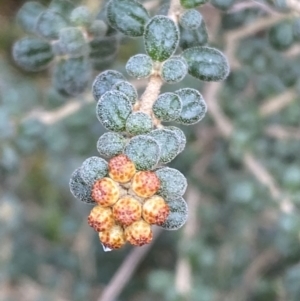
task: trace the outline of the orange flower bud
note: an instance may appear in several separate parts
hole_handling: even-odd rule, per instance
[[[162,197],[156,195],[146,200],[143,205],[142,214],[145,221],[150,224],[162,225],[165,221],[167,218],[169,214],[169,207]]]
[[[109,162],[108,166],[109,170],[109,176],[114,180],[117,182],[121,183],[125,183],[131,180],[131,179],[134,175],[136,171],[135,165],[134,164],[126,155],[122,154],[112,158]]]
[[[108,230],[99,233],[99,237],[104,246],[109,248],[112,249],[118,249],[122,247],[126,242],[124,232],[121,226],[116,224]]]
[[[139,201],[134,198],[130,196],[125,196],[117,201],[114,205],[113,208],[113,214],[114,218],[124,226],[128,226],[134,222],[140,219],[141,219],[142,211],[142,207]]]
[[[116,183],[111,179],[106,177],[95,182],[93,186],[92,187],[92,191],[91,193],[92,199],[100,205],[104,207],[112,206],[119,198],[120,193],[119,190],[118,184]]]
[[[145,198],[150,197],[156,193],[160,187],[160,181],[159,179],[154,172],[148,171],[140,171],[135,174],[132,181],[132,189],[138,196],[143,197]]]
[[[133,223],[129,226],[125,228],[125,236],[127,241],[133,245],[138,246],[142,246],[142,245],[150,243],[153,237],[151,227],[148,223],[141,219]]]
[[[95,206],[91,211],[89,216],[88,217],[88,224],[98,232],[103,231],[109,230],[115,223],[112,212],[111,208],[107,208],[100,206]]]

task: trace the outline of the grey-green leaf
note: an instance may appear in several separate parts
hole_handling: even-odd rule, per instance
[[[142,112],[132,112],[134,113],[130,114],[126,122],[126,132],[127,132],[132,135],[138,135],[145,134],[151,131],[151,130],[153,126],[151,117],[149,115]]]
[[[126,143],[126,139],[121,135],[117,133],[109,132],[108,132],[104,134],[98,139],[97,145],[97,149],[100,155],[109,158],[111,158],[122,153]]]
[[[161,78],[167,83],[172,84],[177,83],[184,79],[188,71],[188,67],[186,62],[185,61],[182,57],[172,57],[164,62],[162,65],[161,70]]]
[[[70,20],[72,24],[72,25],[86,27],[86,28],[90,26],[93,21],[93,17],[91,12],[89,11],[88,7],[84,6],[80,6],[78,7],[77,7],[73,10],[72,11],[70,15]]]
[[[180,98],[177,94],[169,92],[165,92],[167,93],[160,94],[154,104],[152,108],[155,117],[161,120],[166,122],[171,121],[173,121],[179,118],[182,108],[182,103]]]
[[[164,128],[172,131],[176,133],[179,139],[180,143],[179,152],[182,152],[184,150],[186,143],[186,137],[184,133],[180,128],[173,126],[168,126]]]
[[[181,5],[185,8],[187,9],[194,8],[201,5],[202,5],[209,1],[207,0],[180,0]]]
[[[188,63],[188,71],[190,75],[201,80],[206,81],[222,81],[228,76],[229,72],[229,65],[227,60],[223,53],[216,49],[209,47],[204,46],[200,47],[196,47],[190,48],[184,51],[182,55]]]
[[[129,158],[129,159],[133,161],[138,171],[139,170],[150,170],[154,168],[158,162],[160,158],[160,148],[156,140],[148,136],[144,135],[139,135],[132,138],[125,147],[124,152]]]
[[[142,54],[138,54],[131,57],[130,57],[126,65],[126,70],[129,75],[138,79],[145,78],[149,77],[151,75],[153,68],[153,63],[152,59],[148,55]]]
[[[144,34],[144,29],[146,22],[150,19],[147,10],[138,2],[134,0],[110,0],[107,6],[107,18],[111,26],[126,35],[134,37],[141,36]]]
[[[119,72],[114,70],[106,70],[98,75],[95,79],[92,88],[92,90],[95,101],[98,101],[101,96],[112,88],[113,85],[120,81],[124,81],[125,77]]]
[[[144,37],[145,45],[145,49],[147,53],[154,61],[158,61],[162,62],[169,58],[176,50],[179,40],[179,31],[177,26],[171,19],[165,16],[159,15],[152,18],[146,26],[145,31]]]
[[[127,118],[132,111],[132,106],[129,100],[126,95],[118,91],[109,91],[102,95],[98,102],[96,107],[96,111],[97,117],[102,124],[105,128],[112,131],[119,132],[124,131]]]
[[[179,21],[181,26],[186,29],[193,30],[197,29],[201,24],[202,22],[202,16],[197,10],[193,9],[190,9],[186,11],[180,16],[180,20]]]
[[[175,93],[180,97],[183,106],[179,118],[176,119],[176,121],[183,124],[188,125],[194,124],[198,122],[204,117],[207,110],[207,107],[205,102],[202,96],[197,90],[190,88],[185,88],[175,91]]]
[[[138,96],[137,92],[134,86],[128,82],[126,81],[121,81],[117,83],[112,87],[112,90],[116,90],[125,94],[128,98],[132,104],[135,104],[137,100]]]

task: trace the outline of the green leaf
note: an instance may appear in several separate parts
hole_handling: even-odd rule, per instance
[[[147,53],[154,61],[158,61],[162,62],[169,58],[176,50],[179,40],[179,32],[178,28],[174,22],[170,18],[160,15],[152,18],[146,26],[145,31],[144,37],[145,47]]]
[[[179,138],[175,132],[167,129],[157,129],[152,131],[148,134],[148,135],[156,140],[156,141],[159,145],[161,150],[160,157],[160,162],[165,164],[171,162],[179,153],[180,146],[180,142]]]
[[[24,30],[28,32],[35,32],[35,26],[39,15],[47,9],[41,4],[37,2],[33,1],[29,1],[24,4],[20,9],[17,14],[17,21],[20,27]]]
[[[198,11],[194,9],[190,9],[190,10],[185,11],[180,17],[179,21],[181,26],[186,29],[191,30],[195,30],[200,27],[200,26],[202,22],[202,16]]]
[[[25,37],[14,44],[12,52],[13,53],[13,57],[16,63],[21,67],[26,70],[31,71],[38,71],[47,68],[49,64],[53,59],[54,55],[52,51],[51,45],[47,42],[43,40],[36,38]]]
[[[181,100],[178,95],[174,94],[176,93],[167,92],[167,93],[160,94],[154,104],[152,109],[155,116],[157,118],[161,120],[166,122],[171,121],[173,121],[179,118],[182,108],[182,104]]]
[[[117,133],[109,132],[108,132],[104,134],[98,139],[97,145],[97,149],[100,155],[109,158],[111,158],[122,153],[126,143],[126,139],[121,135]]]
[[[59,35],[59,46],[62,52],[62,53],[66,54],[70,57],[77,57],[82,56],[88,53],[89,49],[86,41],[81,30],[79,28],[73,27],[70,27],[60,30]]]
[[[126,70],[129,75],[138,79],[145,78],[149,77],[151,75],[153,68],[153,63],[152,59],[148,55],[142,54],[137,54],[139,55],[131,56],[126,65]]]
[[[286,50],[291,47],[294,42],[293,27],[293,25],[291,21],[287,20],[288,21],[283,21],[279,23],[278,23],[269,30],[269,34],[268,39],[269,37],[269,42],[273,48],[277,50],[282,51]]]
[[[87,185],[91,186],[95,183],[94,182],[105,177],[108,173],[108,163],[103,159],[99,157],[94,156],[85,160],[82,164],[80,168],[80,175],[83,180]]]
[[[119,72],[114,70],[106,70],[98,75],[95,79],[92,88],[92,90],[95,101],[98,101],[101,96],[108,91],[111,90],[112,86],[117,83],[117,82],[126,80],[124,76]]]
[[[124,131],[127,118],[132,111],[132,106],[129,100],[126,95],[118,91],[109,91],[102,95],[97,104],[96,109],[96,114],[98,119],[106,129],[113,131],[118,132]]]
[[[164,62],[162,65],[160,75],[161,73],[161,78],[167,83],[172,84],[177,83],[183,80],[186,75],[187,75],[188,69],[187,63],[185,61],[182,57],[172,57]]]
[[[144,32],[145,23],[149,20],[149,16],[147,10],[138,2],[134,0],[110,0],[107,6],[107,18],[109,22],[112,27],[118,30],[125,35],[131,36],[133,37],[142,36]]]
[[[124,152],[135,165],[137,170],[150,170],[154,168],[157,164],[160,158],[160,148],[157,142],[152,138],[148,136],[144,135],[139,135],[130,139],[129,143],[125,147]]]
[[[150,132],[153,127],[152,120],[150,116],[142,112],[132,112],[134,113],[130,114],[126,122],[126,132],[127,132],[132,135],[136,135],[145,134],[149,132]]]
[[[63,95],[70,96],[74,96],[79,94],[83,92],[87,87],[91,78],[91,68],[89,62],[83,56],[78,58],[62,59],[55,67],[53,78],[53,83],[56,90]]]
[[[158,190],[157,194],[163,197],[166,201],[177,198],[182,197],[186,190],[187,186],[187,181],[183,174],[177,170],[172,168],[167,167],[163,167],[155,171],[155,173],[158,177],[160,181],[161,185],[159,190]]]
[[[112,87],[112,90],[116,90],[125,94],[133,105],[136,103],[138,96],[137,92],[134,86],[128,82],[126,81],[121,81],[117,83]]]
[[[39,18],[37,19],[36,26],[36,32],[42,37],[51,40],[57,40],[59,36],[59,31],[64,28],[68,26],[68,22],[58,13],[50,10],[47,10],[39,15]]]
[[[185,88],[175,91],[175,92],[180,98],[182,102],[182,110],[180,114],[179,118],[176,119],[176,121],[183,124],[188,125],[194,124],[200,121],[204,117],[207,110],[207,107],[205,102],[202,96],[197,90],[190,88]]]
[[[186,222],[188,217],[188,207],[186,202],[182,197],[178,197],[180,198],[172,199],[167,201],[169,208],[170,212],[166,220],[160,227],[161,227],[166,230],[177,230],[183,226]]]
[[[202,5],[209,1],[207,0],[180,0],[181,5],[185,8],[187,9],[194,8],[201,5]]]
[[[190,75],[201,80],[206,81],[222,81],[228,76],[229,72],[229,65],[227,60],[223,53],[216,49],[204,46],[200,47],[196,47],[190,48],[184,51],[182,55],[188,63],[188,71]]]

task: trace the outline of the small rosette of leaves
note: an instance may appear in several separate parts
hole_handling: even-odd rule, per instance
[[[117,132],[121,132],[125,130],[126,121],[128,117],[132,111],[132,104],[124,93],[114,90],[113,91],[109,91],[102,95],[97,104],[96,109],[96,114],[98,119],[106,129]]]
[[[180,98],[182,102],[182,109],[180,113],[180,116],[175,120],[178,122],[182,124],[189,125],[194,124],[198,122],[204,117],[207,110],[207,107],[205,102],[202,96],[197,90],[190,88],[185,88],[175,91],[175,92]]]
[[[155,139],[155,140],[159,145],[161,150],[160,157],[160,162],[165,164],[170,162],[179,154],[180,146],[180,139],[175,132],[167,129],[158,129],[151,131],[148,135],[153,138]]]
[[[94,205],[95,203],[91,196],[91,187],[84,182],[81,176],[80,169],[81,168],[77,168],[73,173],[70,179],[69,184],[70,190],[74,197],[79,200],[85,203]]]
[[[129,115],[128,119],[126,121],[126,132],[132,135],[136,135],[145,134],[149,132],[150,132],[153,127],[152,120],[150,116],[149,115],[142,112],[133,112],[133,113]]]
[[[209,1],[207,0],[180,0],[180,3],[184,8],[189,9],[197,7],[206,3],[207,2]]]
[[[155,61],[161,62],[167,59],[175,52],[178,45],[179,39],[179,31],[177,25],[169,18],[165,16],[160,15],[152,18],[146,26],[144,35],[145,49],[148,55]]]
[[[116,156],[122,153],[124,149],[126,143],[126,139],[121,135],[117,133],[109,132],[108,132],[104,134],[98,139],[97,145],[97,149],[100,155],[104,157],[111,158]]]
[[[169,209],[169,214],[167,218],[162,225],[160,225],[163,229],[168,230],[177,230],[183,226],[186,222],[188,217],[188,207],[186,201],[181,197],[179,197],[174,199],[168,200],[167,205],[168,203]]]
[[[202,16],[198,11],[194,9],[190,9],[190,10],[185,11],[180,17],[179,21],[181,26],[186,29],[193,30],[195,30],[200,27],[200,26],[202,22]]]
[[[147,135],[139,135],[130,139],[130,140],[125,147],[124,153],[130,160],[134,162],[137,170],[151,170],[156,166],[159,161],[160,157],[160,149],[159,145],[156,140],[151,137]]]
[[[183,174],[177,170],[172,168],[167,167],[163,167],[155,171],[155,173],[159,179],[160,181],[160,188],[157,193],[159,195],[163,197],[166,201],[168,200],[175,199],[181,197],[182,197],[186,190],[187,186],[187,181]]]
[[[87,159],[83,162],[80,168],[80,173],[81,177],[86,184],[90,186],[91,186],[95,183],[94,182],[103,178],[108,174],[108,163],[103,159],[99,157],[94,156]]]
[[[121,81],[117,83],[112,87],[112,90],[116,90],[123,93],[127,96],[129,100],[132,104],[133,105],[136,103],[138,96],[137,92],[134,86],[128,82],[126,81]]]
[[[204,46],[200,47],[193,47],[185,50],[182,55],[185,59],[188,65],[188,71],[190,75],[201,80],[206,81],[222,81],[228,76],[229,72],[229,65],[227,60],[223,53],[216,49],[209,47]]]
[[[152,59],[148,55],[142,54],[137,54],[139,55],[132,56],[128,61],[126,65],[126,70],[129,75],[138,79],[145,78],[149,77],[151,75],[153,68],[153,63]]]
[[[119,31],[125,35],[135,37],[144,35],[144,28],[149,19],[148,11],[138,2],[134,0],[110,0],[107,6],[107,18],[111,26]]]
[[[83,92],[87,87],[91,77],[91,70],[89,62],[82,57],[77,58],[61,59],[55,67],[53,75],[53,83],[56,90],[63,95],[68,96],[77,95]]]
[[[13,57],[15,61],[19,66],[28,71],[38,71],[47,68],[49,64],[54,58],[54,56],[51,45],[47,42],[41,39],[37,38],[26,37],[14,43],[13,50]]]
[[[112,70],[106,70],[98,75],[95,79],[92,87],[92,91],[95,101],[98,101],[102,95],[108,91],[110,91],[112,88],[117,82],[126,80],[125,78],[120,72]]]
[[[183,80],[186,75],[188,71],[188,67],[187,64],[183,58],[179,57],[172,57],[164,62],[162,65],[160,73],[162,79],[167,83],[172,84],[177,83]]]
[[[46,9],[41,3],[34,1],[29,1],[24,4],[20,9],[17,14],[17,22],[21,28],[25,31],[30,33],[34,33],[37,20],[40,14],[46,10]]]
[[[157,99],[154,103],[152,109],[154,114],[156,118],[162,121],[168,122],[169,121],[173,121],[179,118],[182,108],[182,102],[180,98],[177,94],[169,92],[165,92],[167,93],[160,94]]]

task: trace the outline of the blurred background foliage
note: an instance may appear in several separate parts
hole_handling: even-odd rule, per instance
[[[228,57],[232,71],[224,83],[202,84],[189,77],[179,84],[164,86],[163,91],[173,91],[181,87],[195,87],[202,93],[208,104],[208,113],[204,120],[195,126],[183,128],[188,139],[187,148],[170,165],[182,171],[189,178],[189,188],[186,195],[191,215],[186,226],[178,232],[163,232],[152,245],[135,273],[128,276],[128,282],[116,300],[140,301],[157,300],[174,301],[186,300],[195,301],[300,301],[300,118],[300,13],[296,1],[275,0],[261,1],[215,0],[199,8],[206,23],[209,39],[208,44],[221,48]],[[11,51],[13,43],[25,35],[15,22],[16,13],[25,1],[17,0],[0,0],[0,266],[0,301],[103,300],[101,295],[122,263],[133,250],[128,246],[119,251],[104,253],[95,233],[87,226],[86,219],[90,207],[73,199],[68,188],[69,175],[86,158],[97,154],[96,141],[104,131],[95,116],[95,104],[91,99],[90,87],[77,97],[69,98],[59,95],[52,86],[51,68],[36,73],[24,72],[13,63]],[[131,55],[145,52],[141,40],[121,37],[119,50],[115,59],[107,63],[108,67],[123,72],[126,62]],[[81,2],[89,7],[93,13],[100,7],[101,1],[86,0]],[[167,1],[142,1],[154,12]],[[141,94],[145,86],[145,82],[136,83]],[[38,1],[48,6],[49,1]]]

